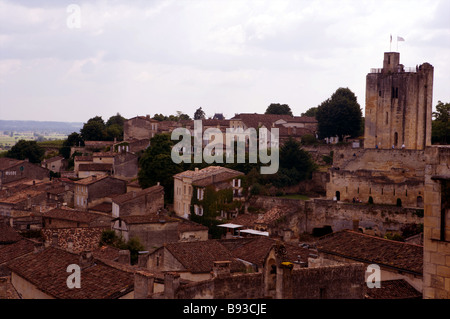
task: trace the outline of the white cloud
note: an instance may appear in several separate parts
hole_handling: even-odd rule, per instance
[[[360,105],[364,108],[365,77],[370,68],[381,66],[384,51],[397,50],[397,42],[389,43],[389,34],[402,36],[407,40],[399,44],[402,62],[408,67],[428,61],[435,66],[434,100],[450,101],[447,89],[450,83],[450,23],[448,19],[449,0],[391,1],[264,0],[114,1],[80,1],[82,25],[81,29],[69,29],[66,24],[68,3],[56,1],[0,1],[0,101],[3,118],[17,119],[28,115],[32,118],[85,121],[97,113],[105,118],[119,112],[125,116],[160,113],[174,114],[178,109],[191,115],[200,105],[208,113],[263,112],[271,102],[290,104],[296,114],[319,104],[341,86],[348,87],[357,94]],[[36,108],[46,108],[49,112],[34,112]],[[68,106],[61,112],[61,105]]]

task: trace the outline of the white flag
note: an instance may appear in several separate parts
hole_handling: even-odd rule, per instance
[[[397,41],[405,41],[405,39],[399,36],[397,36]]]

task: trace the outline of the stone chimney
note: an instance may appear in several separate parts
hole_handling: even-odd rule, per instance
[[[58,235],[57,233],[53,233],[51,239],[51,246],[54,247],[58,247]]]
[[[154,279],[153,275],[147,272],[143,271],[137,271],[134,275],[134,298],[137,299],[145,299],[154,292]]]
[[[34,245],[34,249],[33,251],[34,253],[38,253],[42,251],[45,247],[43,243],[37,243]]]
[[[139,251],[138,254],[138,267],[145,268],[147,268],[147,264],[149,255],[149,252],[147,251]]]
[[[80,254],[79,263],[80,268],[83,269],[87,268],[93,265],[94,264],[94,260],[93,256],[92,251],[88,250],[89,251],[84,251]]]
[[[73,245],[73,241],[72,239],[68,239],[67,242],[67,251],[71,252],[72,253],[74,252]]]
[[[231,261],[214,261],[213,270],[213,278],[222,278],[230,276],[231,272]]]
[[[180,276],[178,273],[172,272],[166,272],[164,276],[164,295],[166,299],[175,299],[176,292],[179,287],[180,283]]]
[[[126,249],[124,250],[120,250],[119,253],[118,262],[122,264],[129,265],[130,265],[130,251]]]

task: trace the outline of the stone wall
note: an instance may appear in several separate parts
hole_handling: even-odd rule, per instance
[[[337,151],[334,153],[333,166],[329,171],[329,175],[330,179],[326,186],[326,195],[329,200],[335,198],[342,201],[351,201],[358,198],[363,202],[367,203],[371,197],[374,204],[389,204],[396,205],[400,200],[402,206],[423,208],[424,180],[425,157],[424,151],[406,150],[392,150],[360,149],[354,151],[353,154],[346,151]]]
[[[326,266],[314,268],[302,268],[290,271],[286,271],[283,277],[284,284],[283,299],[362,299],[364,295],[365,273],[365,268],[363,264],[355,263],[353,264]]]
[[[269,227],[270,234],[282,236],[284,228],[293,230],[293,237],[297,237],[303,233],[312,233],[315,228],[321,228],[328,225],[335,231],[346,229],[360,229],[367,233],[377,235],[383,236],[388,232],[399,232],[403,225],[413,223],[418,224],[423,223],[422,210],[413,208],[405,208],[389,205],[378,205],[343,203],[330,200],[314,199],[308,201],[275,197],[260,196],[253,198],[252,205],[266,211],[275,206],[283,206],[293,208],[291,212],[286,214],[282,221]]]
[[[128,225],[129,229],[129,238],[137,237],[142,245],[145,247],[145,250],[152,251],[160,247],[165,243],[178,242],[179,238],[178,229],[178,222],[169,222],[167,223],[158,223],[138,224],[134,224]]]
[[[375,72],[367,74],[366,81],[365,135],[365,148],[374,148],[377,144],[379,148],[390,149],[394,144],[396,148],[404,144],[407,149],[423,149],[431,144],[431,124],[433,81],[433,66],[427,63],[420,65],[415,72],[410,70],[404,71],[403,65],[399,64],[400,60],[399,52],[385,52],[384,57],[384,64],[382,72]]]
[[[425,182],[424,237],[424,284],[423,297],[429,299],[429,298],[450,299],[450,190],[450,147],[429,147],[426,152],[427,162],[425,176]]]
[[[279,278],[282,282],[277,284],[277,289],[282,290],[276,295],[285,299],[362,299],[364,295],[364,279],[365,269],[363,264],[356,264],[339,265],[310,268],[303,268],[295,270],[285,268],[281,269]],[[266,298],[264,284],[264,273],[252,273],[250,274],[242,274],[215,278],[197,283],[192,283],[180,286],[176,292],[175,298],[180,299],[251,299]]]

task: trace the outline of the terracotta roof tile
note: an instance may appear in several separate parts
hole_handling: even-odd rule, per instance
[[[23,239],[8,245],[0,245],[0,264],[11,261],[12,260],[23,255],[30,253],[34,251],[35,244],[31,241],[27,239]]]
[[[396,268],[416,274],[421,275],[423,271],[423,246],[385,239],[348,230],[344,230],[321,237],[317,244],[317,248],[320,252],[338,255],[344,257],[364,262],[373,263],[383,266]]]
[[[178,222],[177,218],[173,218],[166,216],[162,216],[155,214],[149,214],[147,215],[132,215],[120,217],[125,223],[130,224],[144,224],[157,223]]]
[[[118,204],[122,204],[128,201],[132,200],[150,193],[159,193],[164,191],[164,187],[160,185],[156,185],[139,191],[131,191],[123,194],[119,194],[119,195],[113,197],[113,202]]]
[[[205,241],[187,242],[170,243],[163,246],[188,270],[193,273],[202,273],[211,271],[214,263],[214,261],[224,261],[226,260],[231,261],[231,271],[237,271],[243,266],[232,256],[231,252],[217,241],[213,240],[209,240]]]
[[[225,239],[220,241],[223,245],[229,249],[234,257],[250,262],[262,268],[265,259],[269,251],[278,242],[274,239],[263,237],[253,237],[251,238]],[[300,255],[301,261],[307,262],[311,250],[287,243],[282,243],[286,249],[286,256],[284,260],[285,261],[293,262],[298,261]]]
[[[123,271],[108,265],[98,259],[94,259],[92,265],[85,268],[81,267],[81,288],[73,289],[68,288],[66,282],[69,275],[67,271],[67,267],[72,264],[80,264],[80,256],[54,247],[49,247],[40,252],[20,257],[8,264],[8,267],[15,273],[36,286],[40,290],[49,295],[59,299],[112,299],[120,297],[133,290],[134,286],[134,280],[133,273]]]
[[[75,184],[85,185],[89,185],[93,183],[95,183],[108,177],[111,177],[107,175],[102,175],[100,176],[90,176],[77,181],[75,181]]]
[[[82,163],[84,164],[79,164],[78,170],[81,171],[111,171],[113,168],[113,164],[105,163]]]
[[[0,221],[0,244],[5,245],[3,244],[8,244],[16,242],[22,239],[23,237],[15,230],[10,226]]]
[[[365,299],[422,299],[422,294],[409,284],[409,283],[402,279],[394,280],[380,281],[380,288],[366,288]]]
[[[42,217],[46,218],[50,218],[64,220],[83,222],[89,223],[97,219],[102,216],[104,216],[93,212],[89,212],[67,209],[60,208],[56,208],[46,212],[42,213]]]

